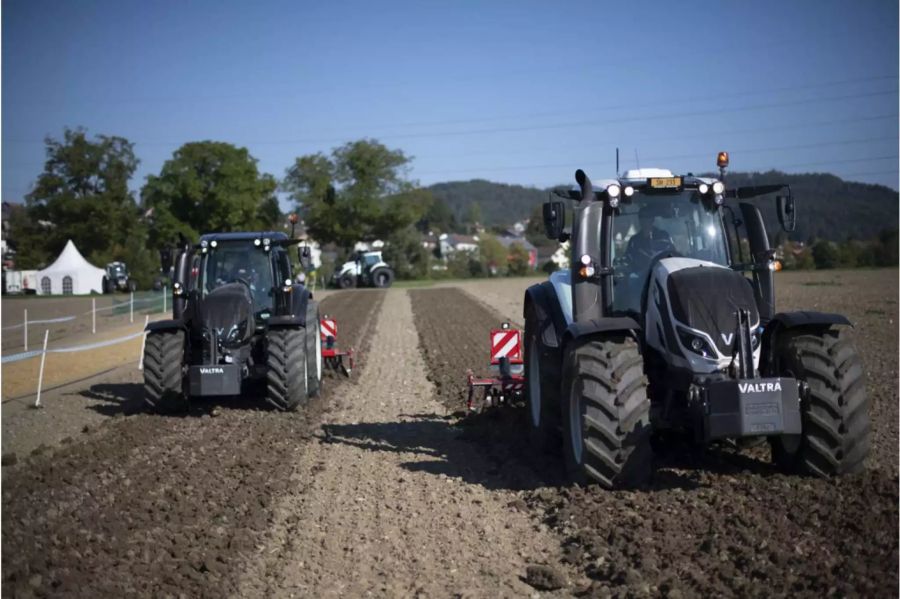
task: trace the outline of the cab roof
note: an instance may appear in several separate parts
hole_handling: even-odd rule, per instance
[[[266,238],[273,240],[282,240],[288,238],[286,234],[282,232],[265,231],[259,232],[237,232],[215,233],[209,233],[201,235],[200,240],[210,242],[214,240],[219,242],[234,241],[251,241],[255,239]]]

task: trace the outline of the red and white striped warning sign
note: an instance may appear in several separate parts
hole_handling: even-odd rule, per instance
[[[320,325],[320,334],[323,341],[325,341],[329,336],[335,339],[337,338],[337,327],[335,319],[322,319]]]
[[[508,358],[512,363],[521,360],[520,337],[520,331],[513,329],[496,329],[491,332],[491,363],[496,364],[500,358]]]

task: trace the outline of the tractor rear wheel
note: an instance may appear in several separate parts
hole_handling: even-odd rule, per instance
[[[529,436],[533,446],[542,451],[557,450],[560,444],[559,425],[560,416],[558,403],[559,363],[541,363],[540,322],[535,308],[531,306],[526,314],[525,325],[525,390]]]
[[[825,477],[854,473],[861,471],[871,446],[871,431],[862,365],[856,349],[845,332],[831,329],[823,332],[789,331],[779,338],[776,348],[776,362],[779,375],[793,377],[801,381],[801,409],[802,431],[801,435],[785,435],[771,439],[773,461],[785,470]]]
[[[374,271],[371,276],[374,287],[379,288],[389,288],[394,280],[394,272],[390,269],[382,266]]]
[[[323,376],[320,325],[320,317],[317,304],[310,302],[307,308],[306,331],[307,375],[308,396],[311,398],[320,396],[322,389]]]
[[[284,411],[293,411],[308,401],[308,386],[306,344],[306,330],[302,328],[275,328],[268,331],[267,338],[268,343],[267,360],[267,401],[278,409]]]
[[[143,360],[144,384],[144,400],[150,409],[158,413],[171,413],[185,410],[188,404],[183,389],[184,331],[178,330],[149,332],[147,336]]]
[[[652,474],[651,428],[649,418],[650,401],[647,396],[647,381],[643,371],[643,361],[635,341],[628,336],[572,343],[567,350],[563,368],[562,418],[564,433],[564,451],[567,468],[574,481],[584,484],[597,483],[606,489],[638,487],[648,482]]]

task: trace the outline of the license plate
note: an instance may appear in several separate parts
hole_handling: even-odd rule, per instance
[[[649,187],[656,189],[665,189],[680,188],[682,185],[682,177],[662,177],[658,178],[649,178]]]

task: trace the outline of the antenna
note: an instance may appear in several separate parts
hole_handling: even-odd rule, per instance
[[[616,169],[615,171],[618,179],[620,171],[619,166],[619,149],[617,146],[616,151]]]
[[[634,151],[635,153],[635,158],[637,165],[638,170],[640,170],[641,169],[638,154],[637,148],[636,147]]]

